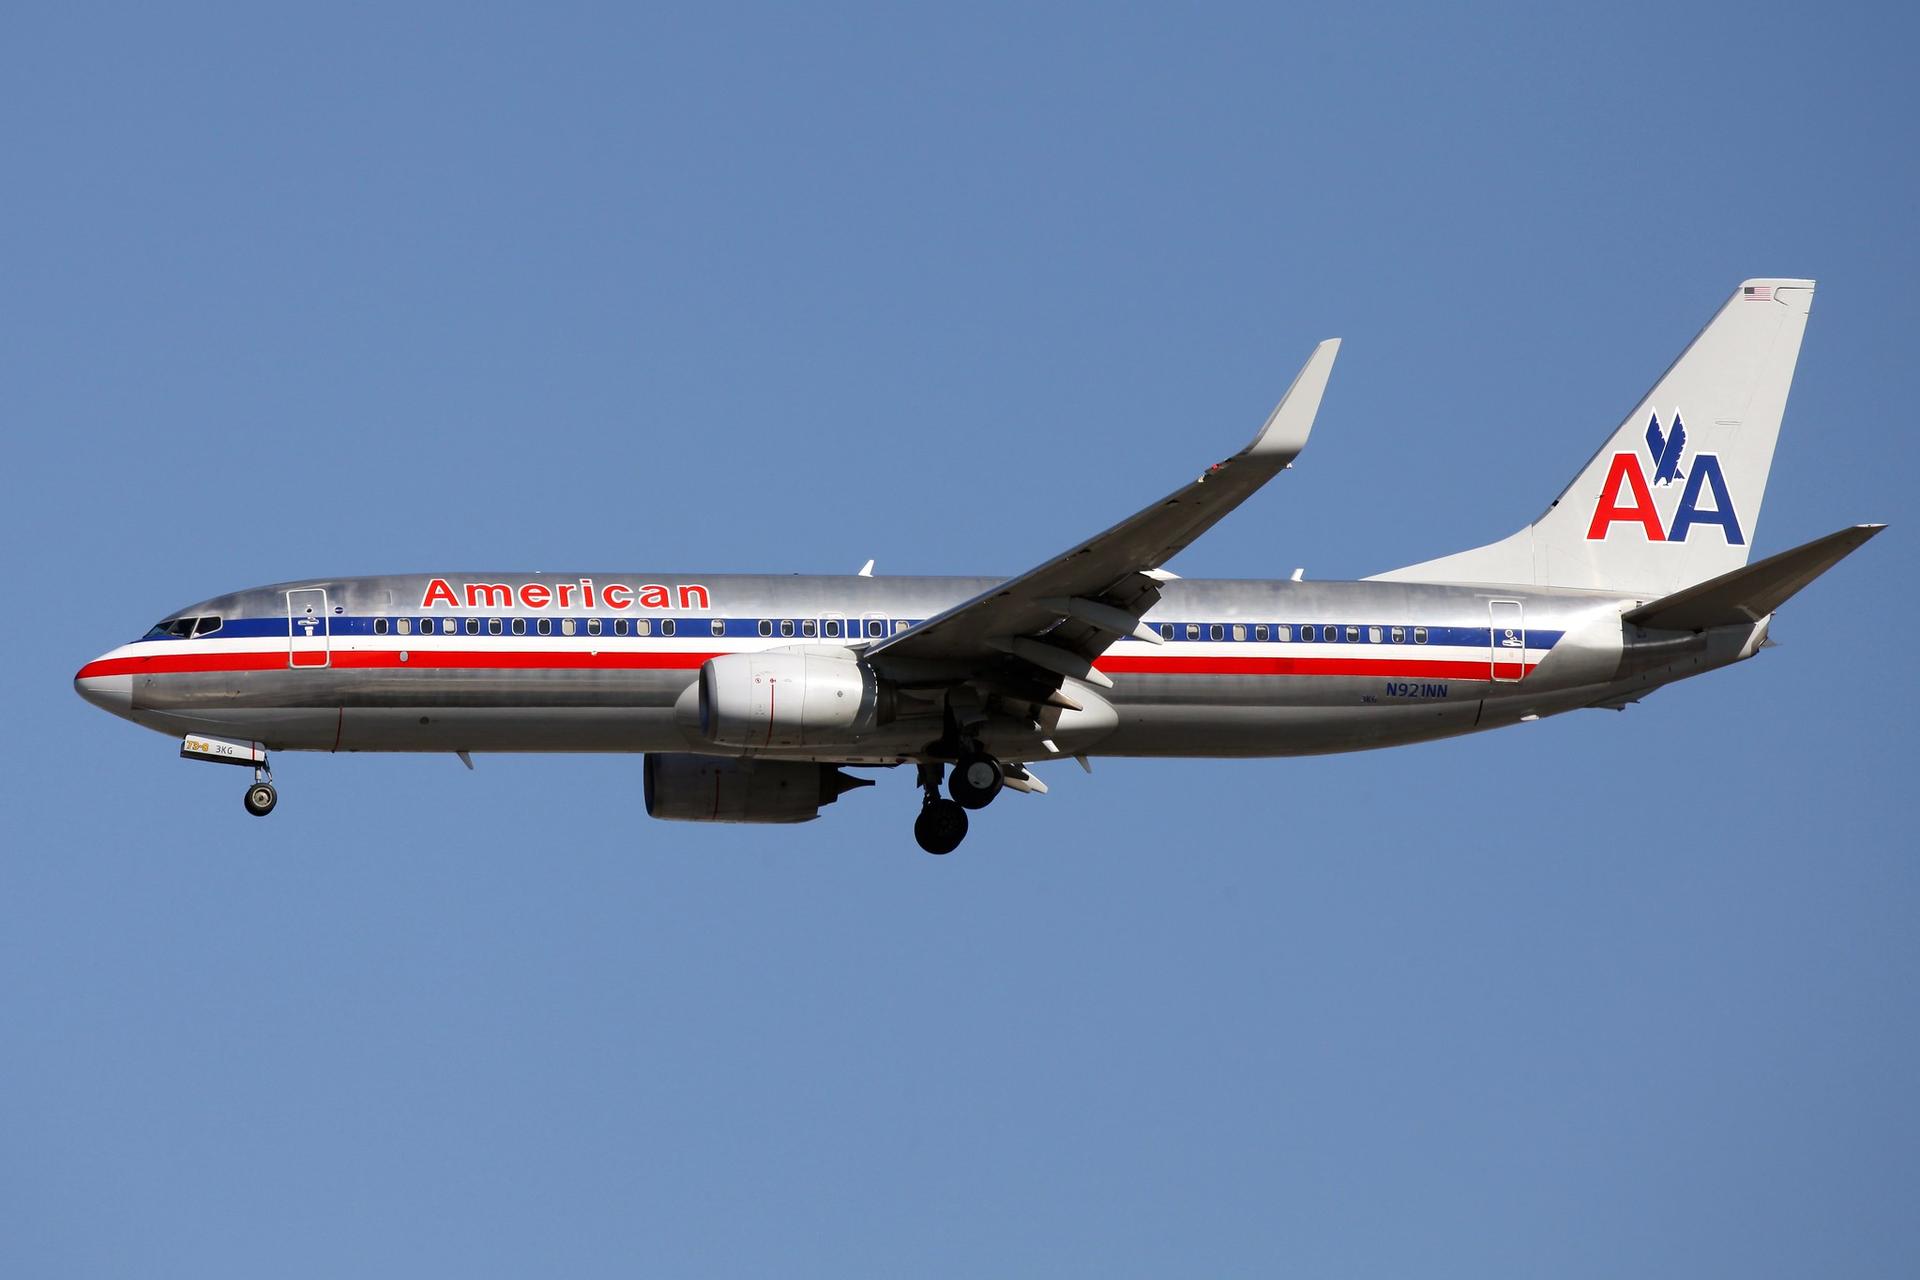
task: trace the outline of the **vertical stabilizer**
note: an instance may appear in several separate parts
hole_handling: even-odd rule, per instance
[[[1815,286],[1810,279],[1757,279],[1744,282],[1637,405],[1613,435],[1537,521],[1500,542],[1374,576],[1379,580],[1597,588],[1658,597],[1738,568],[1748,561],[1780,426]]]

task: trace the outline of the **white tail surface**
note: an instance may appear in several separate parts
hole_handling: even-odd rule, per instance
[[[1738,568],[1748,561],[1780,426],[1815,287],[1812,280],[1760,279],[1745,281],[1644,397],[1608,441],[1538,520],[1502,541],[1374,576],[1375,580],[1591,588],[1658,597]]]

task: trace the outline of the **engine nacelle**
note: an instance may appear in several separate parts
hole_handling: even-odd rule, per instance
[[[698,715],[700,736],[715,744],[751,750],[835,744],[882,721],[882,690],[871,669],[846,650],[826,649],[725,654],[709,660],[701,667],[698,685]]]
[[[755,823],[795,823],[813,820],[821,808],[848,790],[873,783],[841,772],[834,766],[814,763],[648,753],[644,762],[645,810],[651,818],[683,821]]]

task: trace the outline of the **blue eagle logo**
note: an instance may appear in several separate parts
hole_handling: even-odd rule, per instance
[[[1678,410],[1673,413],[1671,430],[1663,433],[1656,411],[1652,414],[1646,434],[1646,440],[1654,465],[1653,483],[1657,486],[1665,486],[1685,477],[1678,467],[1686,444],[1686,432]]]

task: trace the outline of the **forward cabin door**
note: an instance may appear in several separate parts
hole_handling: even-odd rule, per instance
[[[297,589],[286,592],[290,632],[289,665],[294,668],[313,667],[326,667],[330,665],[330,619],[326,591],[322,589]]]
[[[1490,602],[1491,640],[1491,679],[1496,682],[1518,682],[1525,673],[1526,640],[1522,602],[1495,600]]]

